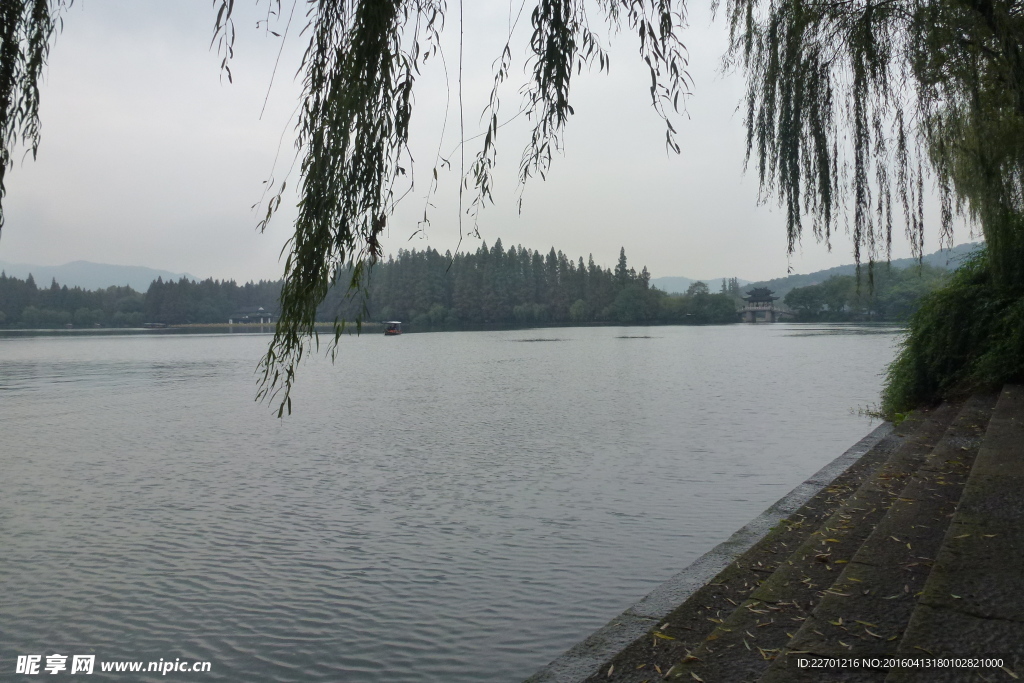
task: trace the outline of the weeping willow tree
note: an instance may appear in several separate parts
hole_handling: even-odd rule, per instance
[[[1021,6],[1013,2],[975,0],[729,0],[726,10],[732,35],[728,61],[747,75],[748,160],[753,158],[765,196],[776,196],[785,210],[790,253],[795,249],[808,222],[813,236],[830,244],[837,228],[851,231],[857,263],[889,254],[894,225],[902,221],[915,254],[921,254],[924,234],[924,197],[934,182],[942,199],[942,234],[949,239],[954,215],[960,212],[979,222],[989,246],[982,268],[983,289],[1002,301],[1013,301],[1024,288],[1021,165],[1024,148],[1024,70],[1021,53]],[[369,270],[382,255],[380,237],[407,186],[411,162],[408,145],[415,82],[426,62],[441,53],[440,34],[452,10],[441,0],[292,0],[305,8],[307,47],[300,71],[303,85],[297,128],[299,209],[286,257],[280,321],[261,367],[260,397],[279,402],[278,415],[291,409],[290,393],[301,358],[318,344],[315,313],[331,287],[341,284],[360,297]],[[689,90],[684,44],[685,4],[680,0],[534,0],[523,0],[517,16],[529,16],[530,32],[522,109],[534,128],[520,162],[520,181],[547,174],[572,110],[569,97],[572,78],[586,68],[608,69],[608,53],[593,22],[611,32],[626,26],[638,36],[640,56],[651,70],[650,103],[666,123],[666,145],[678,153],[670,117]],[[0,116],[4,134],[0,187],[18,143],[33,149],[38,142],[38,81],[63,0],[0,0]],[[483,111],[486,124],[480,147],[463,172],[463,187],[472,190],[471,216],[490,200],[499,122],[500,93],[513,68],[510,41],[497,51],[493,89]],[[899,400],[925,400],[955,383],[913,354],[913,333],[889,383],[911,386]],[[216,0],[215,38],[228,79],[234,41],[233,0]],[[261,226],[265,227],[282,202],[283,184],[270,200]],[[335,354],[345,321],[336,321],[329,352]],[[268,0],[268,13],[282,16],[281,0]],[[931,344],[943,331],[934,330],[919,338]],[[464,31],[459,3],[457,29]]]
[[[894,223],[901,223],[916,255],[922,255],[925,193],[935,186],[941,200],[940,235],[951,242],[953,220],[958,213],[981,228],[987,249],[966,265],[949,287],[933,296],[914,319],[900,353],[890,369],[882,408],[891,415],[923,403],[1024,378],[1024,74],[1024,3],[1010,0],[729,0],[726,10],[732,34],[728,60],[747,75],[746,119],[748,159],[755,163],[763,191],[775,195],[785,209],[790,250],[800,238],[807,220],[815,236],[828,242],[839,224],[851,232],[858,264],[865,248],[870,261],[891,248]]]
[[[851,230],[858,260],[864,246],[872,257],[891,247],[894,203],[902,215],[907,237],[916,254],[920,254],[924,233],[923,207],[926,184],[935,183],[942,201],[941,235],[949,240],[955,212],[978,222],[992,251],[995,277],[1003,287],[1024,285],[1023,236],[1017,221],[1024,209],[1021,180],[1024,169],[1024,59],[1022,3],[961,0],[811,0],[730,0],[727,11],[731,30],[730,60],[746,72],[748,85],[746,104],[748,158],[755,159],[762,188],[777,195],[785,208],[790,249],[801,236],[803,217],[810,216],[814,235],[828,241],[840,216]]]

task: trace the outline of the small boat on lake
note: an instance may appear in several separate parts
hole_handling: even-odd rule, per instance
[[[402,334],[401,326],[401,322],[397,321],[384,321],[384,336],[394,336]]]

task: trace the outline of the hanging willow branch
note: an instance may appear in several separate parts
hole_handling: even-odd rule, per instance
[[[38,85],[61,11],[66,4],[64,0],[3,0],[0,4],[0,134],[3,140],[0,146],[0,201],[6,195],[6,173],[13,165],[12,152],[19,146],[25,146],[35,159],[40,139],[39,104]],[[0,230],[3,226],[5,216],[0,202]]]
[[[379,238],[394,207],[395,184],[411,164],[407,145],[421,29],[436,50],[436,28],[443,15],[441,3],[407,3],[386,0],[377,2],[322,2],[310,7],[311,40],[303,61],[304,97],[298,127],[297,145],[302,153],[299,211],[285,264],[285,278],[280,301],[282,309],[273,342],[263,360],[260,396],[272,399],[280,392],[279,414],[288,409],[297,366],[309,344],[317,339],[315,328],[317,309],[331,286],[347,275],[351,292],[357,296],[365,292],[364,277],[382,253]],[[271,204],[260,227],[265,227],[280,202],[280,193]],[[345,323],[336,321],[333,354]],[[402,35],[411,20],[414,29]]]
[[[259,397],[278,402],[278,415],[291,410],[290,393],[301,357],[319,343],[315,325],[317,310],[331,287],[342,283],[353,297],[364,297],[369,271],[382,253],[379,236],[387,225],[396,203],[397,185],[411,169],[408,140],[414,82],[421,65],[439,50],[439,36],[446,12],[443,0],[321,0],[308,3],[309,44],[302,65],[304,89],[296,143],[301,157],[299,214],[287,250],[280,318],[268,354],[262,359]],[[530,45],[532,79],[524,88],[525,112],[535,126],[521,163],[520,180],[547,173],[572,109],[569,95],[572,76],[594,65],[607,70],[607,54],[589,26],[583,0],[539,0],[531,15],[533,30]],[[652,105],[666,123],[668,148],[678,151],[669,114],[680,109],[681,98],[689,92],[685,52],[679,38],[685,20],[680,0],[605,0],[598,4],[609,26],[616,29],[622,16],[640,38],[640,53],[650,69]],[[481,149],[468,174],[478,194],[470,210],[474,215],[490,199],[498,128],[498,90],[509,74],[511,53],[507,43],[499,60],[493,93],[484,113],[488,124]],[[228,69],[234,33],[231,21],[234,0],[219,0],[215,37]],[[284,185],[270,202],[260,228],[265,228],[281,201]],[[333,340],[327,346],[333,358],[346,321],[335,320]],[[351,322],[361,325],[362,314]]]

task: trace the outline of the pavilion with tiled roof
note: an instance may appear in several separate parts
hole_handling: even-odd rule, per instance
[[[739,313],[742,321],[752,323],[765,322],[770,323],[779,321],[781,312],[776,308],[774,303],[779,297],[773,296],[773,291],[765,287],[751,289],[743,298],[745,303]]]

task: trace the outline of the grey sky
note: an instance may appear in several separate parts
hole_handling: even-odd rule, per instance
[[[54,265],[77,259],[144,266],[238,280],[280,277],[279,253],[290,232],[294,198],[292,194],[265,235],[254,232],[258,217],[249,207],[258,201],[284,132],[276,177],[282,178],[293,156],[290,119],[300,90],[294,76],[306,39],[297,35],[305,19],[299,6],[263,119],[259,117],[280,42],[254,26],[268,4],[238,3],[234,83],[221,82],[218,54],[209,49],[214,13],[208,0],[78,0],[65,17],[65,28],[53,50],[42,94],[43,140],[38,160],[19,163],[8,177],[7,220],[0,243],[0,260]],[[736,108],[744,91],[740,77],[717,75],[727,31],[720,18],[712,25],[706,6],[694,4],[686,38],[696,92],[687,105],[689,117],[677,122],[682,156],[665,154],[663,125],[649,105],[647,73],[630,34],[612,36],[612,74],[585,73],[575,81],[565,154],[557,159],[547,181],[533,180],[525,189],[522,214],[516,211],[516,172],[528,129],[521,119],[501,129],[496,205],[486,208],[480,224],[482,239],[546,250],[552,245],[573,257],[593,253],[596,262],[612,266],[623,244],[633,266],[647,265],[655,276],[773,278],[786,272],[784,216],[773,204],[758,207],[756,176],[742,174],[744,130]],[[425,195],[438,146],[447,157],[458,144],[454,73],[450,89],[438,63],[418,81],[413,125],[416,187],[400,206],[383,245],[388,252],[409,248],[455,249],[460,240],[457,222],[458,153],[452,159],[454,171],[442,171],[427,230],[412,237],[425,208]],[[467,2],[464,83],[467,134],[474,134],[491,82],[491,66],[507,33],[508,5]],[[852,261],[850,240],[842,233],[834,239],[832,254],[808,235],[790,263],[795,272],[807,272]],[[502,119],[519,110],[518,82],[510,82],[504,91]],[[529,22],[527,8],[513,55],[520,74]],[[452,30],[444,39],[449,71],[456,69],[457,44]],[[903,239],[896,239],[893,257],[910,255]],[[449,29],[457,27],[457,4],[449,6]],[[937,248],[937,230],[930,230],[926,250]],[[467,236],[461,249],[475,250],[480,241]],[[441,139],[445,108],[450,97],[447,128]],[[467,145],[467,159],[476,150],[477,140]],[[963,228],[956,236],[958,242],[969,238]]]

